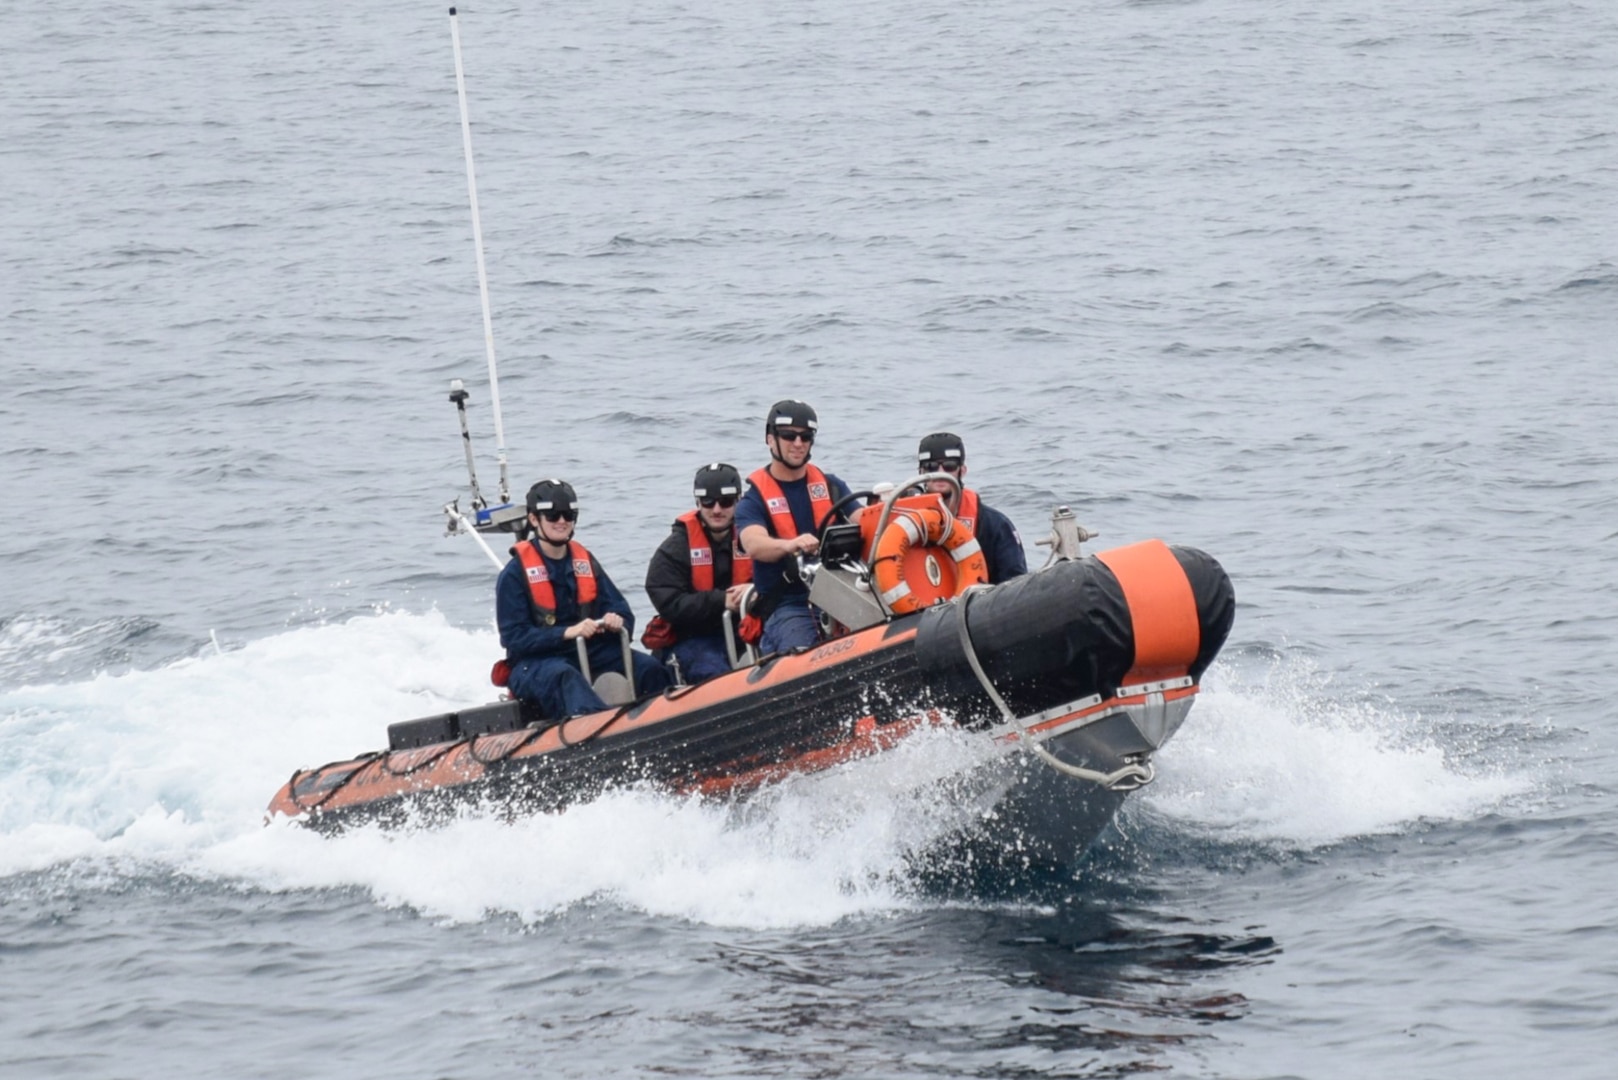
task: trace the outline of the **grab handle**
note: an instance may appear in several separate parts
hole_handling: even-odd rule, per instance
[[[622,648],[623,670],[625,677],[633,681],[634,677],[631,641],[631,637],[627,627],[620,627],[619,632]],[[594,682],[589,658],[586,637],[575,638],[580,668],[587,682]],[[598,627],[601,620],[596,620]]]
[[[745,643],[742,651],[739,655],[736,645],[736,637],[733,614],[727,607],[722,614],[722,620],[725,645],[731,669],[735,670],[741,667],[755,665],[758,661],[757,649],[750,643]],[[750,585],[748,593],[744,594],[743,609],[751,596],[752,590]]]

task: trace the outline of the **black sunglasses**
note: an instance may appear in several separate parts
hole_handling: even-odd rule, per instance
[[[539,512],[540,516],[545,520],[552,522],[562,521],[573,522],[577,520],[578,510],[560,510],[552,509]]]
[[[806,443],[813,443],[816,434],[811,430],[795,430],[781,429],[776,432],[776,437],[782,441],[792,442],[799,441]]]
[[[712,508],[717,506],[728,509],[735,506],[738,500],[736,496],[732,495],[725,495],[712,498],[703,498],[699,500],[700,506],[704,508]]]
[[[951,474],[957,473],[960,469],[962,463],[958,461],[935,461],[924,464],[924,472],[943,472]]]

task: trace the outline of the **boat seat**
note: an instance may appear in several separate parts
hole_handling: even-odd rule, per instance
[[[632,683],[622,672],[604,672],[596,677],[592,685],[595,692],[607,705],[612,706],[629,704],[635,700],[635,696]]]
[[[608,705],[624,705],[635,701],[633,678],[633,659],[628,628],[619,629],[623,671],[607,671],[596,675],[592,671],[585,638],[575,638],[580,669],[591,684],[597,695]]]

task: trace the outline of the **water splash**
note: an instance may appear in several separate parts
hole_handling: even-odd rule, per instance
[[[1475,817],[1532,788],[1530,779],[1505,769],[1467,761],[1442,738],[1442,730],[1386,706],[1343,700],[1325,675],[1303,660],[1278,657],[1251,682],[1223,663],[1216,665],[1186,726],[1159,756],[1159,780],[1142,797],[1148,806],[1190,831],[1236,841],[1254,841],[1278,847],[1315,848],[1353,837],[1399,832],[1422,820],[1463,820]]]
[[[598,899],[662,916],[745,926],[826,924],[853,912],[884,911],[907,905],[903,856],[953,826],[952,810],[939,782],[981,757],[985,747],[951,729],[928,731],[896,752],[815,777],[798,777],[745,804],[705,803],[642,791],[620,791],[561,813],[509,822],[476,810],[438,829],[360,830],[326,839],[287,821],[262,827],[266,801],[293,770],[379,746],[389,722],[486,700],[488,659],[498,651],[492,633],[456,630],[439,616],[390,613],[287,632],[223,654],[210,652],[155,670],[0,693],[0,877],[76,862],[133,875],[175,871],[275,890],[361,887],[387,906],[404,906],[457,922],[501,913],[536,922]]]
[[[164,818],[177,813],[210,838],[257,829],[267,797],[294,769],[374,747],[391,721],[484,699],[489,655],[495,652],[492,633],[469,633],[451,628],[439,615],[387,614],[283,633],[221,655],[211,651],[155,670],[99,675],[79,683],[34,685],[0,692],[0,841],[34,825],[83,830],[96,839],[111,840],[155,811]],[[7,869],[5,844],[0,842],[0,871]]]
[[[927,730],[886,755],[789,781],[741,805],[622,790],[564,812],[513,821],[474,811],[438,829],[360,830],[327,839],[285,821],[263,827],[264,804],[293,770],[378,747],[390,722],[486,701],[488,659],[498,651],[493,632],[457,630],[439,616],[392,612],[290,631],[220,655],[212,651],[159,669],[0,692],[0,877],[78,862],[117,874],[182,873],[273,890],[363,888],[381,902],[453,921],[477,921],[494,913],[539,923],[581,905],[606,902],[663,917],[739,926],[825,925],[851,914],[903,910],[922,902],[911,858],[965,823],[946,782],[993,750],[953,729]],[[1467,818],[1528,786],[1521,778],[1467,771],[1444,745],[1393,712],[1344,703],[1315,673],[1278,656],[1257,680],[1246,682],[1221,663],[1182,732],[1160,757],[1159,780],[1140,797],[1151,814],[1186,835],[1307,848],[1353,836],[1398,830],[1422,818]]]
[[[441,828],[385,831],[367,827],[324,840],[287,822],[202,852],[192,868],[277,889],[364,886],[384,905],[404,906],[452,921],[476,921],[493,913],[514,915],[525,922],[542,922],[578,906],[601,901],[658,916],[710,924],[759,928],[829,924],[849,915],[910,909],[916,902],[905,873],[905,856],[958,825],[940,781],[982,757],[984,746],[948,729],[924,731],[891,753],[814,776],[795,778],[744,804],[721,803],[639,790],[615,791],[566,811],[507,821],[488,811],[473,810]]]

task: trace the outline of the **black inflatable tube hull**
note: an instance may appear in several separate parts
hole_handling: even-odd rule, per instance
[[[1112,696],[1135,664],[1133,617],[1117,576],[1097,557],[1058,562],[1050,568],[924,613],[916,644],[917,665],[941,706],[979,711],[993,706],[970,668],[958,625],[965,610],[971,641],[986,675],[1014,712],[1021,717],[1094,695]],[[1185,575],[1196,605],[1200,639],[1195,658],[1189,658],[1188,673],[1197,681],[1222,648],[1234,620],[1235,596],[1228,576],[1214,558],[1193,547],[1168,547]]]

